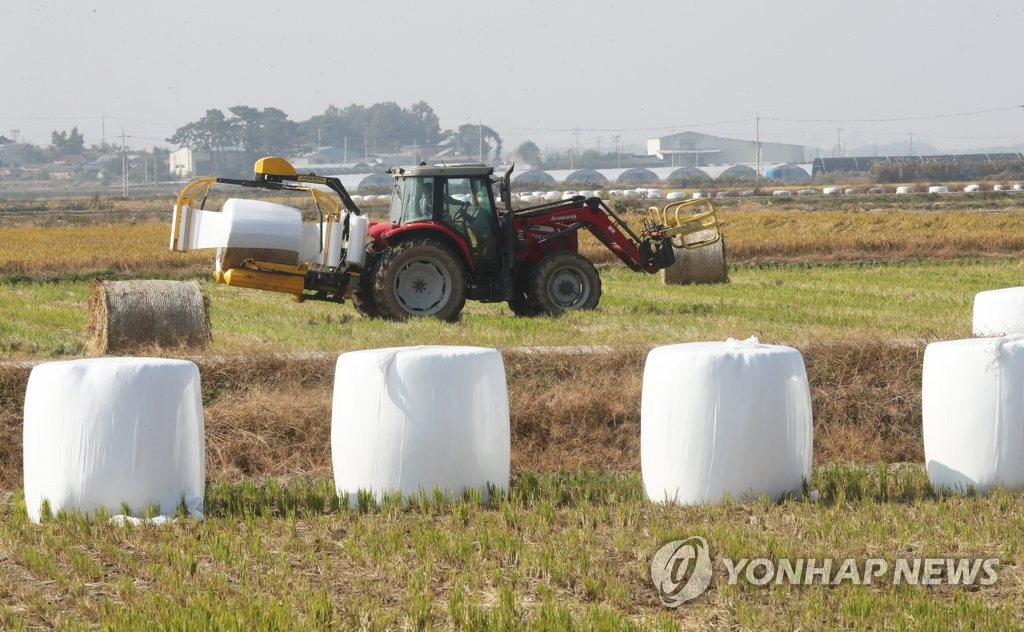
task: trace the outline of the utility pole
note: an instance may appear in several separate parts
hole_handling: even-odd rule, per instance
[[[756,139],[755,144],[755,160],[758,179],[762,176],[762,167],[761,156],[762,158],[761,145],[759,131],[759,124],[760,120],[759,113],[756,113],[755,118],[756,123],[755,130]]]
[[[576,141],[575,150],[577,159],[580,155],[580,129],[578,121],[575,131],[576,137]]]
[[[478,162],[483,164],[483,145],[482,128],[482,124],[478,123],[479,145],[479,158]]]
[[[911,132],[909,135],[909,154],[913,156],[913,140],[914,134]]]
[[[674,124],[671,128],[672,147],[670,151],[670,163],[672,167],[676,167],[676,151],[678,148],[678,138],[677,140]]]
[[[347,135],[343,137],[345,138],[344,139],[343,161],[343,162],[347,163],[348,162],[347,153]]]
[[[122,126],[122,193],[124,198],[127,198],[127,166],[125,142],[125,134]]]
[[[615,143],[615,147],[617,162],[617,168],[621,168],[620,142],[620,135],[614,135],[613,138]]]

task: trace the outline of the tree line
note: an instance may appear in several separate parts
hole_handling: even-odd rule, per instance
[[[227,114],[218,109],[211,109],[201,118],[179,128],[167,141],[180,147],[209,151],[242,150],[259,155],[288,155],[327,146],[347,147],[353,157],[379,153],[397,153],[402,146],[434,146],[446,140],[462,155],[483,154],[484,159],[501,157],[501,140],[499,133],[485,125],[462,125],[456,130],[442,130],[437,115],[427,103],[420,101],[406,109],[393,102],[382,102],[367,106],[356,104],[341,108],[331,105],[322,113],[304,121],[292,121],[284,111],[274,107],[258,108],[247,106],[235,106],[227,109]]]

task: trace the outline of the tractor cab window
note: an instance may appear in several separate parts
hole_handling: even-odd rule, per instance
[[[420,221],[427,221],[433,219],[434,195],[434,178],[429,177],[421,178],[405,178],[397,180],[393,193],[389,218],[389,222],[393,224],[405,224]]]
[[[452,178],[445,181],[441,202],[441,220],[468,239],[475,258],[479,261],[487,261],[494,260],[497,253],[495,216],[489,178],[484,177]]]

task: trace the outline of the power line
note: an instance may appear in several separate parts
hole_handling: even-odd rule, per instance
[[[570,133],[581,132],[625,132],[648,131],[661,131],[670,130],[674,128],[688,128],[705,127],[728,124],[751,122],[756,119],[752,118],[737,119],[724,121],[715,121],[699,123],[679,124],[672,124],[652,127],[616,128],[586,128],[582,127],[560,128],[516,127],[503,127],[503,129],[511,131],[526,131]]]
[[[915,121],[931,120],[971,116],[1009,111],[1024,108],[1024,104],[997,108],[964,112],[916,116],[859,119],[839,118],[795,118],[773,117],[760,117],[764,120],[784,122],[813,123],[881,123]]]

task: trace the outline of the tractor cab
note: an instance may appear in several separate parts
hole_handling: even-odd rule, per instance
[[[395,180],[388,222],[389,230],[399,227],[409,228],[413,225],[440,225],[466,248],[476,270],[489,271],[499,266],[501,252],[498,241],[501,233],[501,226],[492,188],[493,168],[482,165],[429,166],[421,165],[410,167],[401,167],[388,170]]]

